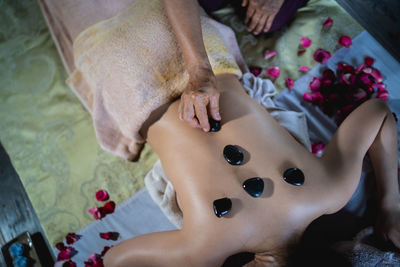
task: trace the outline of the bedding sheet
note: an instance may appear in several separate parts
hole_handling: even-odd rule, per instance
[[[158,158],[147,145],[142,153],[140,161],[136,163],[127,162],[101,150],[96,140],[91,119],[88,113],[65,83],[67,75],[50,33],[36,1],[30,0],[5,0],[0,2],[0,139],[21,179],[51,245],[64,239],[66,233],[78,231],[94,220],[87,210],[97,205],[94,195],[98,189],[106,189],[117,204],[127,199],[144,186],[143,178]],[[279,65],[282,73],[276,82],[278,90],[284,88],[283,79],[290,74],[294,80],[302,75],[297,72],[298,65],[304,64],[310,67],[315,64],[310,58],[316,48],[321,47],[333,52],[338,48],[336,44],[339,33],[354,36],[361,31],[360,26],[332,0],[311,0],[307,6],[299,10],[298,18],[285,28],[269,37],[255,37],[245,33],[243,25],[234,15],[231,8],[218,11],[222,22],[232,26],[237,33],[242,52],[250,65],[259,65],[263,67]],[[296,55],[301,36],[309,36],[313,41],[312,46],[301,56]],[[263,58],[263,52],[266,48],[279,52],[276,57],[266,62]],[[322,23],[329,15],[335,22],[328,32],[322,31]],[[77,5],[83,1],[76,1]]]

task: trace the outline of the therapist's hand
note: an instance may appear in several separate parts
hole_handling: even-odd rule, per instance
[[[181,97],[181,101],[179,107],[179,118],[189,123],[193,127],[202,129],[206,132],[210,131],[209,119],[207,118],[211,117],[215,120],[220,121],[221,117],[219,113],[219,93],[216,88],[216,79],[212,71],[213,70],[203,69],[198,71],[192,72],[194,74],[190,76],[188,86],[183,93]]]
[[[256,35],[263,32],[267,32],[271,27],[273,21],[275,17],[279,11],[284,1],[285,0],[242,0],[242,7],[248,6],[247,9],[245,21],[248,30]]]

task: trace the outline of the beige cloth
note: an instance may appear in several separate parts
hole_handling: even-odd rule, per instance
[[[274,85],[270,80],[257,77],[250,73],[245,73],[242,79],[242,83],[249,96],[256,100],[260,104],[264,106],[275,120],[286,129],[311,152],[311,144],[308,132],[308,128],[305,114],[302,112],[291,111],[276,107],[272,99],[276,92]],[[182,213],[177,203],[176,197],[176,193],[172,184],[166,175],[162,167],[160,160],[158,160],[154,165],[151,171],[145,176],[145,185],[150,195],[155,202],[161,209],[166,216],[177,228],[181,228],[183,224],[183,218]]]
[[[129,7],[110,19],[98,23],[90,27],[79,34],[74,43],[74,60],[76,68],[67,80],[69,84],[92,115],[97,138],[102,148],[114,154],[129,160],[137,159],[145,140],[140,136],[139,131],[151,112],[161,106],[176,99],[184,90],[188,81],[188,74],[176,39],[163,8],[161,0],[147,0],[135,2]],[[231,73],[240,77],[242,73],[238,65],[245,67],[245,63],[240,54],[233,31],[227,27],[214,21],[202,13],[201,22],[204,42],[209,59],[215,74]]]

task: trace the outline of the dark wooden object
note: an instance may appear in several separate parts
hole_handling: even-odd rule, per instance
[[[52,266],[54,262],[52,253],[50,252],[48,243],[44,237],[43,230],[18,175],[13,167],[7,154],[0,143],[0,246],[2,246],[22,233],[27,231],[31,233],[33,240],[39,251],[43,263],[48,266]],[[4,258],[0,255],[0,266],[5,266]]]

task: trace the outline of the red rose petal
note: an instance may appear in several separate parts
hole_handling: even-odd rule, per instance
[[[303,99],[310,102],[315,103],[319,105],[323,104],[323,95],[318,91],[314,92],[310,91],[303,94]]]
[[[367,95],[368,96],[366,91],[360,88],[358,88],[356,92],[353,95],[353,100],[357,102],[361,100],[366,99]]]
[[[99,233],[100,237],[107,240],[111,240],[116,241],[119,237],[119,233],[117,232],[108,232],[106,233]]]
[[[294,81],[290,78],[286,78],[285,80],[288,90],[292,90],[294,87]]]
[[[301,47],[302,45],[305,49],[306,48],[310,46],[312,42],[311,39],[310,39],[306,37],[302,37],[300,41]]]
[[[60,251],[65,250],[66,247],[65,246],[63,242],[59,242],[56,244],[56,248]]]
[[[113,213],[115,209],[115,207],[116,205],[114,201],[108,201],[102,208],[102,213],[103,211],[105,215],[108,214]]]
[[[363,73],[359,76],[359,80],[364,84],[367,85],[371,85],[372,83],[371,79],[370,79],[368,74],[364,73]]]
[[[105,201],[109,199],[109,194],[104,190],[100,190],[98,191],[97,191],[95,195],[97,200],[100,201]]]
[[[57,261],[66,260],[70,260],[73,256],[77,254],[77,252],[73,247],[69,246],[67,247],[66,247],[58,253],[57,257]]]
[[[300,55],[306,52],[306,49],[304,48],[299,48],[297,54]]]
[[[253,66],[249,68],[251,73],[255,76],[257,77],[258,76],[261,74],[262,70],[260,67]]]
[[[266,60],[273,57],[277,55],[278,54],[274,51],[272,51],[266,50],[264,53],[264,59]]]
[[[323,26],[328,27],[326,26],[331,26],[333,24],[333,20],[329,17],[328,17],[323,24]]]
[[[101,256],[104,256],[111,247],[109,246],[105,246],[102,251],[101,254]]]
[[[319,78],[313,77],[312,81],[309,84],[309,89],[310,87],[311,91],[315,91],[314,92],[319,90],[321,86],[321,80]]]
[[[302,65],[299,67],[299,71],[304,72],[308,72],[309,70],[310,69],[306,66]]]
[[[276,79],[280,74],[280,70],[279,67],[276,66],[266,69],[266,73],[272,78]]]
[[[321,49],[317,49],[313,56],[314,60],[320,63],[324,63],[328,61],[331,57],[331,53],[325,50]]]
[[[349,48],[352,44],[352,39],[348,36],[343,35],[343,36],[340,37],[338,41],[339,44],[347,48]]]
[[[322,82],[322,83],[324,86],[328,85],[333,84],[336,78],[334,73],[331,69],[327,69],[323,72],[322,79],[321,78]]]
[[[368,56],[364,58],[364,64],[367,66],[372,66],[374,63],[374,59],[371,57]]]
[[[339,62],[338,65],[338,69],[342,71],[344,73],[351,73],[355,72],[355,71],[354,67],[345,63],[341,62]]]
[[[76,263],[70,260],[66,261],[65,261],[62,266],[63,267],[76,267],[77,266]]]
[[[85,266],[86,267],[104,267],[103,260],[101,257],[101,255],[95,253],[91,255],[88,260],[84,262]]]
[[[318,156],[322,156],[323,152],[325,148],[325,143],[321,142],[317,142],[319,143],[313,143],[312,146],[312,153]]]
[[[81,236],[74,233],[68,233],[66,236],[66,243],[68,244],[72,244],[79,240]]]

